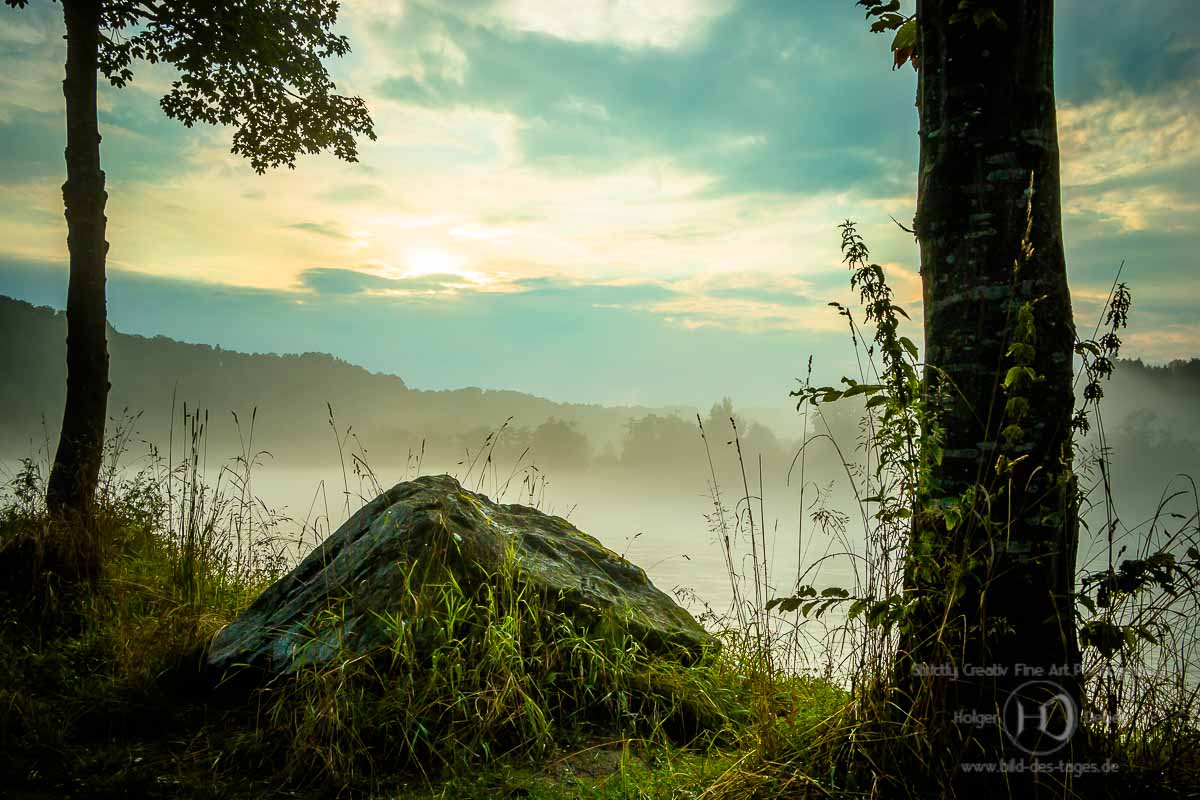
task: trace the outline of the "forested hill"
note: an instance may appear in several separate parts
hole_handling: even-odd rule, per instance
[[[692,408],[609,407],[560,403],[518,392],[466,389],[435,391],[411,389],[400,377],[374,373],[326,354],[252,355],[166,339],[125,335],[110,328],[111,379],[110,416],[120,418],[124,409],[143,413],[137,425],[139,436],[165,446],[175,397],[175,442],[180,441],[182,403],[209,411],[208,450],[214,461],[232,457],[241,451],[230,411],[236,412],[245,428],[255,407],[255,449],[270,449],[277,463],[294,466],[336,463],[338,449],[328,423],[327,401],[333,406],[340,431],[352,425],[372,464],[400,464],[425,444],[426,462],[445,467],[478,450],[491,430],[514,417],[496,453],[498,463],[512,465],[529,446],[538,464],[556,473],[605,464],[663,481],[671,477],[703,487],[706,463]],[[1200,473],[1200,358],[1159,366],[1123,360],[1104,386],[1103,421],[1116,460],[1115,474],[1139,496],[1154,498],[1176,473]],[[0,296],[0,460],[32,455],[56,442],[65,394],[65,314]],[[784,476],[799,441],[800,423],[787,429],[754,424],[755,412],[747,412],[739,430],[745,452],[763,455],[767,475]],[[817,432],[832,431],[849,457],[853,455],[858,428],[853,407],[825,405]],[[720,404],[707,412],[706,426],[723,445],[733,407]],[[812,450],[820,474],[837,475],[831,448]],[[135,440],[129,445],[134,454],[144,454],[146,447]],[[1097,444],[1095,430],[1084,444]]]
[[[374,456],[394,462],[425,439],[427,448],[451,450],[460,457],[464,447],[477,448],[487,433],[514,415],[514,426],[536,426],[551,418],[571,422],[599,450],[607,443],[619,444],[631,420],[651,414],[692,417],[696,411],[684,408],[655,409],[558,403],[523,393],[469,388],[441,391],[411,390],[400,377],[374,373],[327,354],[308,353],[301,355],[247,354],[173,340],[123,334],[109,327],[112,388],[109,401],[110,417],[120,417],[123,408],[144,413],[137,427],[143,436],[165,442],[174,396],[177,419],[183,403],[210,410],[210,448],[224,456],[238,451],[230,411],[237,412],[244,426],[257,406],[255,441],[272,449],[276,457],[296,462],[325,461],[337,456],[326,404],[332,404],[340,429],[351,424]],[[65,313],[0,296],[0,456],[24,456],[41,446],[44,416],[49,440],[55,442],[65,395]]]
[[[1110,420],[1135,423],[1127,417],[1145,415],[1147,424],[1157,428],[1171,428],[1177,438],[1194,439],[1200,437],[1196,423],[1200,421],[1200,357],[1187,360],[1177,360],[1165,365],[1150,365],[1138,360],[1119,361],[1105,393],[1105,413]]]

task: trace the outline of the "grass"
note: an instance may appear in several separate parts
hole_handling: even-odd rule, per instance
[[[202,668],[203,649],[212,636],[287,566],[279,545],[254,545],[253,539],[269,542],[280,521],[245,496],[256,458],[244,452],[211,488],[203,483],[203,417],[188,412],[185,456],[175,465],[157,458],[139,472],[108,470],[94,520],[83,532],[52,524],[40,504],[41,470],[29,460],[10,485],[0,525],[0,777],[12,796],[268,797],[273,796],[636,798],[718,797],[750,752],[799,753],[846,704],[847,694],[827,682],[778,673],[741,628],[725,630],[722,650],[686,667],[647,652],[617,625],[582,628],[525,592],[512,569],[503,570],[478,590],[463,590],[448,573],[431,573],[413,584],[389,623],[391,647],[372,658],[346,656],[323,669],[306,669],[290,681],[247,693],[217,690]],[[96,553],[100,571],[81,582],[67,566]],[[113,457],[125,445],[117,433]]]

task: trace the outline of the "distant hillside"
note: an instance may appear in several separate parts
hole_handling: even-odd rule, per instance
[[[1182,438],[1196,439],[1200,436],[1196,424],[1200,419],[1200,357],[1187,360],[1177,360],[1165,365],[1150,365],[1138,360],[1119,361],[1111,379],[1105,386],[1104,413],[1110,421],[1125,423],[1130,416],[1145,417],[1157,428],[1176,428],[1175,433]]]
[[[209,411],[208,450],[211,463],[220,463],[241,451],[230,411],[237,412],[245,431],[252,409],[257,408],[254,448],[271,450],[277,464],[294,466],[339,464],[326,403],[332,403],[340,431],[351,425],[373,466],[401,465],[425,444],[425,463],[444,468],[479,450],[489,432],[514,417],[495,452],[497,465],[515,465],[524,453],[552,473],[622,474],[636,480],[671,481],[702,490],[708,478],[708,464],[692,408],[611,407],[559,403],[522,393],[469,388],[434,392],[410,388],[400,377],[373,373],[327,354],[246,354],[166,339],[126,335],[110,329],[111,377],[110,416],[119,418],[124,408],[144,413],[136,426],[140,435],[165,449],[173,395],[176,401],[175,440],[180,442],[182,403]],[[1116,460],[1113,471],[1123,494],[1137,496],[1140,515],[1176,473],[1200,473],[1200,358],[1159,366],[1123,360],[1104,386],[1103,422]],[[0,296],[0,460],[29,455],[56,441],[65,394],[65,314]],[[799,443],[801,422],[783,401],[778,410],[736,411],[742,445],[755,475],[759,453],[767,480],[783,481]],[[721,480],[741,479],[734,449],[726,446],[733,407],[725,402],[702,412]],[[851,458],[859,430],[854,406],[836,404],[822,407],[822,421],[810,420],[818,431],[830,430]],[[810,452],[809,480],[827,480],[840,476],[833,448],[819,441]],[[129,446],[135,456],[146,453],[146,446],[135,440]],[[1096,442],[1095,430],[1081,450]]]
[[[148,438],[165,443],[173,395],[178,405],[210,410],[210,449],[224,457],[238,451],[230,410],[246,423],[254,406],[258,409],[254,440],[290,462],[326,462],[337,455],[325,403],[332,403],[340,428],[351,425],[374,457],[387,461],[403,460],[409,448],[442,448],[460,458],[463,447],[477,448],[486,434],[512,416],[516,427],[534,428],[551,417],[574,424],[600,453],[608,444],[618,448],[631,420],[651,414],[694,418],[695,409],[681,407],[656,409],[559,403],[519,392],[469,388],[441,391],[412,390],[397,376],[373,373],[327,354],[309,353],[300,355],[246,354],[161,337],[148,338],[121,333],[109,327],[111,379],[110,416],[119,416],[123,408],[144,412],[137,428]],[[0,409],[0,455],[27,455],[41,443],[43,416],[51,443],[55,442],[65,395],[65,313],[0,296]]]

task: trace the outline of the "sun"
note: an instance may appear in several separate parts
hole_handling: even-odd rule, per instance
[[[414,277],[429,275],[462,275],[464,271],[465,259],[458,255],[439,248],[412,248],[405,252],[405,262],[407,266],[407,276]]]

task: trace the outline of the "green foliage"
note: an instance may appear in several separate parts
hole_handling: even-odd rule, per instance
[[[1170,595],[1176,595],[1179,582],[1189,587],[1196,586],[1196,577],[1200,576],[1200,561],[1196,547],[1188,547],[1189,560],[1177,560],[1172,552],[1160,551],[1141,559],[1124,559],[1116,570],[1093,573],[1083,576],[1081,583],[1084,592],[1095,587],[1095,606],[1099,608],[1109,608],[1126,596],[1149,590],[1160,590]]]
[[[901,12],[901,0],[856,0],[856,5],[866,7],[866,19],[875,18],[870,27],[871,33],[895,32],[890,47],[893,58],[893,71],[911,62],[914,71],[920,67],[919,30],[917,14],[906,15]],[[951,25],[971,21],[977,29],[992,28],[1001,33],[1007,31],[1008,25],[996,10],[995,0],[960,0],[948,19]]]
[[[280,166],[294,167],[297,155],[331,150],[340,160],[357,161],[356,135],[376,139],[371,119],[362,98],[339,95],[321,60],[345,55],[351,50],[347,38],[332,32],[339,11],[336,0],[267,0],[250,4],[228,0],[201,2],[194,0],[105,0],[102,5],[98,70],[116,87],[123,87],[133,80],[133,62],[168,63],[180,72],[159,104],[167,115],[189,127],[198,122],[234,126],[232,152],[246,157],[257,172]],[[5,0],[8,5],[23,9],[28,0]]]
[[[1182,592],[1195,596],[1200,578],[1200,550],[1194,544],[1187,547],[1186,558],[1178,560],[1173,552],[1163,549],[1140,558],[1122,560],[1117,567],[1083,574],[1076,597],[1076,612],[1080,622],[1080,643],[1082,647],[1093,647],[1105,661],[1120,655],[1132,655],[1141,641],[1157,645],[1161,636],[1166,633],[1165,623],[1156,617],[1135,616],[1130,622],[1120,622],[1122,609],[1130,605],[1141,596],[1164,596],[1173,600],[1179,599]],[[1084,609],[1091,615],[1085,616]]]
[[[884,0],[857,0],[855,4],[867,8],[866,19],[875,18],[870,27],[872,33],[881,33],[895,31],[891,45],[893,57],[893,69],[898,69],[910,60],[915,71],[919,66],[918,43],[918,31],[916,15],[905,15],[900,12],[901,4],[900,0],[891,0],[885,4]]]
[[[900,318],[908,318],[907,312],[894,303],[881,266],[869,262],[870,252],[852,221],[841,223],[843,258],[852,271],[850,282],[852,289],[857,289],[865,311],[866,321],[875,325],[874,345],[869,354],[879,353],[882,360],[879,382],[868,383],[845,377],[841,380],[847,388],[841,390],[830,387],[809,387],[792,391],[790,395],[798,398],[797,409],[805,403],[817,404],[862,395],[868,397],[867,408],[880,408],[882,430],[893,434],[900,451],[883,447],[877,473],[899,464],[910,478],[915,478],[914,474],[918,419],[918,403],[921,393],[921,381],[918,371],[918,353],[914,341],[898,334]],[[830,303],[848,320],[856,342],[858,336],[849,310],[837,303]]]
[[[799,609],[805,616],[812,615],[817,618],[834,606],[852,598],[850,592],[840,587],[829,587],[820,591],[810,585],[801,585],[796,588],[791,597],[781,598],[773,598],[767,604],[767,610],[777,609],[784,613],[793,612]]]
[[[873,476],[859,495],[860,502],[878,504],[871,516],[881,547],[890,550],[902,547],[912,521],[914,501],[923,480],[923,462],[940,459],[940,435],[927,414],[917,346],[909,337],[900,334],[900,320],[909,316],[895,301],[881,266],[871,263],[869,249],[849,219],[840,225],[842,255],[851,271],[850,286],[858,291],[867,323],[874,324],[873,345],[865,349],[872,370],[870,382],[843,377],[844,389],[807,386],[790,394],[799,398],[797,408],[806,403],[814,405],[863,396],[874,463]],[[837,303],[831,304],[847,319],[856,346],[861,340],[850,310]],[[892,585],[880,592],[885,597],[900,601],[899,587]],[[900,614],[867,614],[868,619],[896,619]],[[863,603],[891,602],[871,597],[859,597]],[[881,361],[877,368],[873,359],[877,353]],[[885,629],[880,632],[887,637],[891,632]]]
[[[1089,417],[1098,407],[1104,395],[1102,382],[1111,378],[1122,343],[1117,331],[1127,326],[1129,312],[1132,305],[1132,296],[1127,284],[1118,281],[1124,265],[1123,261],[1117,272],[1117,277],[1106,304],[1103,322],[1097,326],[1091,339],[1077,339],[1074,348],[1076,355],[1080,357],[1087,381],[1083,393],[1083,402],[1073,415],[1072,426],[1078,434],[1087,434],[1091,428]],[[1107,328],[1104,333],[1100,334],[1101,327]]]
[[[866,19],[876,18],[871,27],[872,32],[881,32],[887,30],[896,30],[904,24],[906,17],[898,13],[901,6],[900,0],[862,0],[858,0],[856,4],[867,8]]]
[[[1095,619],[1084,622],[1079,629],[1080,646],[1085,647],[1094,647],[1104,658],[1110,658],[1122,650],[1136,646],[1139,637],[1151,643],[1157,643],[1157,639],[1146,626],[1115,625],[1103,619]]]

